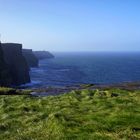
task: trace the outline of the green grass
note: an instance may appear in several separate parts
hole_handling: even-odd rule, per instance
[[[140,91],[128,91],[116,89],[106,90],[108,91],[93,90],[73,91],[64,95],[44,97],[33,97],[26,95],[8,96],[4,95],[0,96],[0,140],[139,140],[140,138]]]
[[[11,88],[5,87],[0,87],[0,95],[27,95],[32,91],[30,90],[23,90]]]

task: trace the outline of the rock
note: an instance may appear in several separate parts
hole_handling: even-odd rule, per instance
[[[118,97],[120,95],[116,93],[112,93],[111,96],[112,97]]]
[[[9,86],[11,84],[12,80],[9,73],[8,66],[4,60],[4,54],[2,48],[1,41],[0,44],[0,86]]]
[[[22,51],[23,55],[25,58],[27,62],[29,67],[38,67],[39,63],[38,59],[34,54],[32,50],[33,49],[23,49]]]
[[[4,61],[5,61],[8,67],[9,73],[11,77],[12,81],[11,85],[19,85],[23,84],[28,83],[30,82],[29,69],[28,65],[23,55],[22,54],[22,44],[12,43],[2,43],[2,48],[4,57]]]
[[[135,127],[131,129],[133,130],[131,131],[137,132],[135,131],[140,131],[140,127]]]
[[[35,55],[39,60],[43,59],[47,59],[54,58],[54,55],[47,51],[35,51],[33,52]]]

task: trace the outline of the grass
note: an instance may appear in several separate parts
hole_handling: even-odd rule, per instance
[[[0,95],[27,95],[32,91],[30,90],[23,90],[11,88],[5,87],[0,87]]]
[[[0,95],[0,140],[139,140],[140,138],[140,91],[128,91],[116,89],[112,89],[104,91],[96,90],[85,90],[79,91],[73,91],[69,93],[57,96],[39,97],[34,97],[27,95],[8,96],[4,95]]]

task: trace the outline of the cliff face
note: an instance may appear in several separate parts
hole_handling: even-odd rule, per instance
[[[3,43],[2,46],[3,53],[4,55],[4,59],[5,61],[8,66],[9,72],[11,76],[12,80],[12,84],[17,85],[24,84],[30,82],[29,69],[28,65],[23,55],[22,54],[22,46],[21,44],[11,43]]]
[[[9,73],[8,64],[7,66],[4,60],[3,49],[2,51],[1,41],[0,43],[0,86],[9,86],[11,84],[12,80]]]
[[[47,51],[34,51],[35,56],[39,59],[47,59],[54,58],[54,55]]]
[[[38,59],[34,54],[32,50],[33,49],[23,49],[22,51],[23,55],[25,58],[27,62],[29,67],[38,67],[39,62]]]

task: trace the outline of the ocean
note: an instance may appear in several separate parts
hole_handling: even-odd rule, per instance
[[[126,82],[135,82],[140,81],[140,52],[94,52],[74,53],[70,52],[72,53],[54,53],[55,57],[54,59],[49,59],[41,60],[39,66],[39,68],[32,68],[30,74],[32,82],[30,86],[36,87],[57,86],[70,86],[80,84],[112,84]]]

